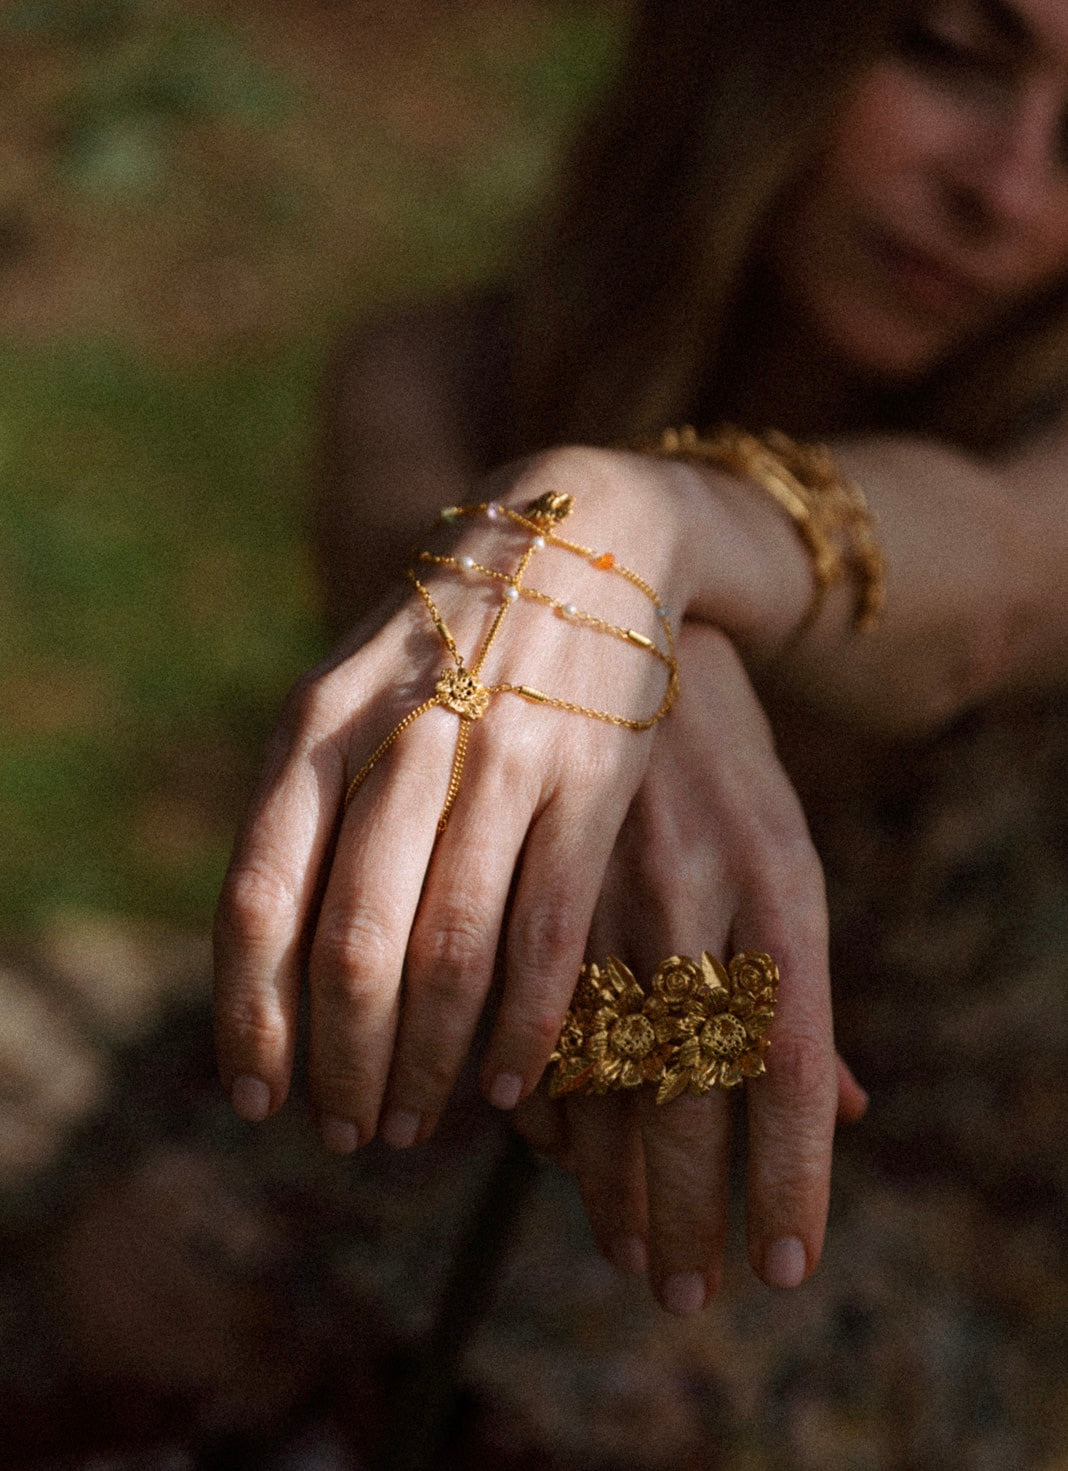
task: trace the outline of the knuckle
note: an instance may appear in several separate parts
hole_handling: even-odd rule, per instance
[[[228,1047],[241,1054],[259,1057],[276,1053],[285,1047],[287,1039],[287,1028],[285,1019],[276,1008],[266,1004],[261,998],[247,995],[229,998],[216,1006],[215,1018],[217,1035],[225,1041]]]
[[[656,1112],[646,1114],[646,1128],[654,1128],[673,1145],[681,1146],[688,1151],[693,1146],[707,1142],[712,1121],[712,1116],[708,1098],[683,1096],[673,1100],[666,1108],[656,1107]]]
[[[576,483],[586,488],[594,478],[601,480],[606,467],[612,466],[612,459],[609,453],[597,447],[578,444],[565,444],[540,451],[533,459],[532,464],[537,474],[551,486],[559,484]]]
[[[833,1095],[835,1088],[834,1060],[830,1047],[820,1038],[802,1032],[776,1038],[769,1054],[768,1073],[774,1076],[777,1092],[801,1099],[811,1106],[812,1101],[823,1101],[825,1096]]]
[[[295,897],[290,886],[279,872],[260,865],[251,865],[231,872],[226,880],[216,919],[215,932],[217,942],[236,941],[238,945],[258,945],[270,941],[290,924],[296,907]]]
[[[353,913],[336,911],[322,917],[313,945],[310,967],[311,978],[321,997],[328,1003],[360,1007],[399,966],[388,925],[377,916],[365,910]]]
[[[513,920],[512,943],[510,949],[516,971],[540,973],[581,952],[586,940],[587,929],[567,896],[545,896]]]
[[[316,671],[310,671],[298,679],[290,688],[283,703],[281,713],[281,723],[290,730],[303,731],[313,727],[322,708],[322,697],[320,680]]]
[[[540,1056],[552,1048],[559,1037],[563,1016],[563,1008],[555,1006],[547,998],[527,997],[501,1017],[504,1027],[522,1048]]]
[[[350,1101],[358,1097],[367,1089],[367,1076],[357,1065],[355,1059],[350,1058],[341,1050],[327,1056],[313,1055],[310,1065],[310,1076],[317,1099],[321,1102],[326,1099]]]
[[[775,804],[761,806],[750,814],[751,827],[750,844],[758,868],[770,869],[781,879],[821,891],[823,887],[823,872],[822,865],[806,824],[799,812]]]
[[[747,873],[748,882],[759,892],[769,913],[778,917],[784,927],[808,946],[824,947],[828,925],[826,884],[822,864],[807,832],[794,833],[757,842]]]
[[[422,991],[439,995],[442,1001],[455,1000],[465,989],[463,982],[486,964],[489,928],[485,915],[471,898],[460,898],[431,925],[420,927],[410,946],[410,968]]]
[[[284,702],[282,712],[282,724],[299,737],[310,738],[332,731],[337,727],[338,721],[351,703],[352,690],[346,681],[343,690],[341,675],[335,670],[324,671],[321,666],[310,671],[299,679],[290,690]]]

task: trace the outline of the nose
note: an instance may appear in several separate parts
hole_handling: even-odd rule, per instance
[[[1061,97],[1037,87],[1017,96],[977,122],[950,167],[948,180],[957,197],[958,209],[977,225],[996,228],[1029,224],[1045,206],[1057,169],[1062,168],[1060,138],[1063,128]]]

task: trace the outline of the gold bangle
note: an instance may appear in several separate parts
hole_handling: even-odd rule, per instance
[[[886,570],[884,557],[875,536],[871,513],[860,489],[840,475],[828,449],[820,444],[799,444],[778,431],[769,431],[761,438],[729,425],[721,426],[712,436],[702,437],[689,425],[665,430],[657,440],[640,441],[632,447],[655,456],[686,459],[713,465],[754,481],[774,499],[791,518],[811,562],[814,586],[811,600],[794,636],[800,636],[816,621],[828,590],[849,573],[854,587],[853,625],[858,632],[870,632],[877,626],[885,605]]]
[[[764,952],[748,951],[735,955],[727,967],[704,951],[699,962],[674,954],[659,964],[646,991],[624,963],[610,955],[602,964],[584,964],[551,1061],[548,1094],[553,1099],[572,1093],[603,1094],[651,1082],[657,1085],[656,1103],[664,1104],[686,1092],[699,1096],[718,1086],[728,1088],[763,1074],[779,974],[775,961]]]

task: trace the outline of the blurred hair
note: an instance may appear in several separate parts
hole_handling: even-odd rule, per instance
[[[609,444],[692,417],[699,402],[713,402],[727,334],[762,236],[787,189],[814,160],[856,78],[883,52],[915,3],[903,0],[644,0],[637,12],[630,49],[613,91],[579,136],[517,302],[515,363],[516,427],[520,449],[569,440]],[[974,345],[905,393],[887,393],[881,428],[915,429],[982,452],[1002,445],[1062,397],[1068,377],[1068,284],[1004,325],[990,341]]]

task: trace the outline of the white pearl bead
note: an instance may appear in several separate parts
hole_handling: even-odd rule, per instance
[[[544,549],[546,544],[545,539],[542,535],[536,535],[532,540],[531,544],[533,551],[540,551]]]
[[[474,559],[469,555],[464,554],[458,558],[458,564],[463,571],[471,571],[474,567]]]
[[[489,520],[494,521],[499,519],[501,512],[501,508],[499,502],[493,501],[486,506],[486,515]]]
[[[514,602],[518,599],[519,595],[518,589],[513,585],[509,584],[504,587],[503,594],[505,601],[510,603]]]
[[[569,601],[561,605],[561,610],[564,616],[568,618],[574,618],[578,613],[578,608],[576,604]]]

